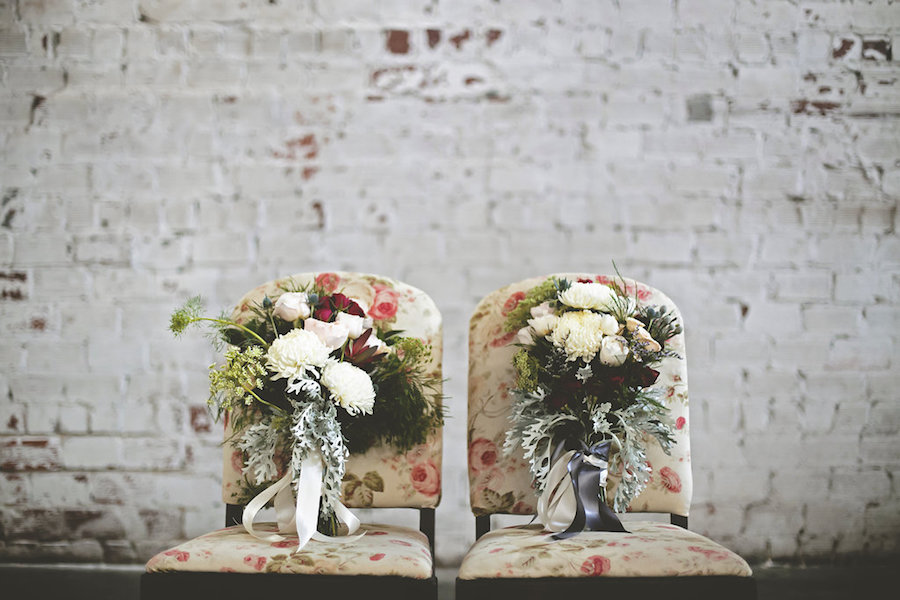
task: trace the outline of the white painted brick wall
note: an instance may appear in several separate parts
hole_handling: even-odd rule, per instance
[[[171,542],[219,526],[218,431],[204,414],[205,367],[215,356],[201,337],[173,340],[166,331],[167,316],[186,296],[201,292],[217,311],[263,280],[303,270],[356,269],[398,277],[431,293],[445,315],[448,408],[443,503],[438,512],[438,561],[455,565],[474,536],[465,478],[466,324],[479,297],[513,280],[559,270],[610,271],[614,259],[625,273],[662,288],[682,306],[688,330],[696,490],[691,525],[750,558],[811,561],[896,554],[900,537],[900,376],[900,214],[900,13],[895,2],[760,0],[449,2],[108,0],[89,2],[0,0],[0,526],[0,560],[139,562]]]

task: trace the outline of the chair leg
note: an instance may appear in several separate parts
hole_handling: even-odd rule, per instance
[[[688,529],[688,517],[686,516],[672,514],[670,515],[671,519],[670,520],[671,524],[681,527],[684,529]]]
[[[235,525],[240,525],[242,522],[243,509],[244,507],[240,505],[226,504],[225,526],[228,527]]]
[[[491,522],[490,515],[484,515],[482,516],[476,516],[476,540],[483,536],[485,534],[489,532],[491,528]]]
[[[419,508],[420,517],[419,524],[419,529],[428,537],[431,554],[434,558],[435,546],[435,509],[431,508]]]

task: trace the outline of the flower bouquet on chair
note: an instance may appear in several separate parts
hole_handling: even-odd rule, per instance
[[[172,315],[170,328],[177,336],[192,324],[208,324],[218,345],[226,346],[224,364],[210,366],[210,406],[218,416],[229,418],[236,446],[243,452],[244,470],[251,474],[246,495],[251,498],[243,513],[243,527],[257,538],[273,542],[282,541],[282,535],[262,535],[253,529],[254,515],[272,501],[274,505],[280,533],[297,532],[300,550],[311,539],[333,539],[343,522],[349,536],[359,527],[359,520],[340,502],[346,460],[351,451],[361,453],[382,442],[404,452],[421,443],[443,423],[438,378],[427,373],[432,350],[420,340],[386,328],[377,309],[370,310],[363,301],[333,290],[321,276],[308,285],[282,284],[283,292],[232,316],[204,317],[200,297],[192,298]]]
[[[674,314],[661,307],[642,305],[636,286],[628,286],[623,278],[570,281],[551,277],[528,291],[506,318],[506,330],[516,333],[517,351],[513,358],[517,380],[513,394],[512,424],[504,441],[507,453],[522,447],[538,494],[538,518],[557,540],[585,531],[626,531],[607,502],[606,487],[608,472],[622,474],[611,503],[614,510],[621,513],[646,486],[652,472],[646,456],[646,442],[653,437],[668,454],[673,442],[673,425],[654,385],[660,372],[654,369],[664,358],[679,358],[665,343],[682,330]]]

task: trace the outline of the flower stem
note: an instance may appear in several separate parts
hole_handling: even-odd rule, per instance
[[[257,400],[262,403],[270,407],[280,413],[285,414],[285,412],[280,408],[263,399],[252,390],[253,389],[244,388],[246,392],[253,396]]]
[[[265,348],[269,348],[269,343],[267,342],[255,332],[244,326],[232,321],[207,317],[198,317],[191,320],[191,322],[204,321],[208,321],[236,328],[242,330],[256,338]]]

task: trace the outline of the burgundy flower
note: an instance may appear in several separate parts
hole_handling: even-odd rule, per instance
[[[660,373],[658,371],[648,367],[644,367],[639,374],[641,387],[649,387],[655,383]]]
[[[325,322],[330,322],[335,312],[326,304],[322,304],[320,303],[319,307],[314,311],[313,316],[317,320]]]

